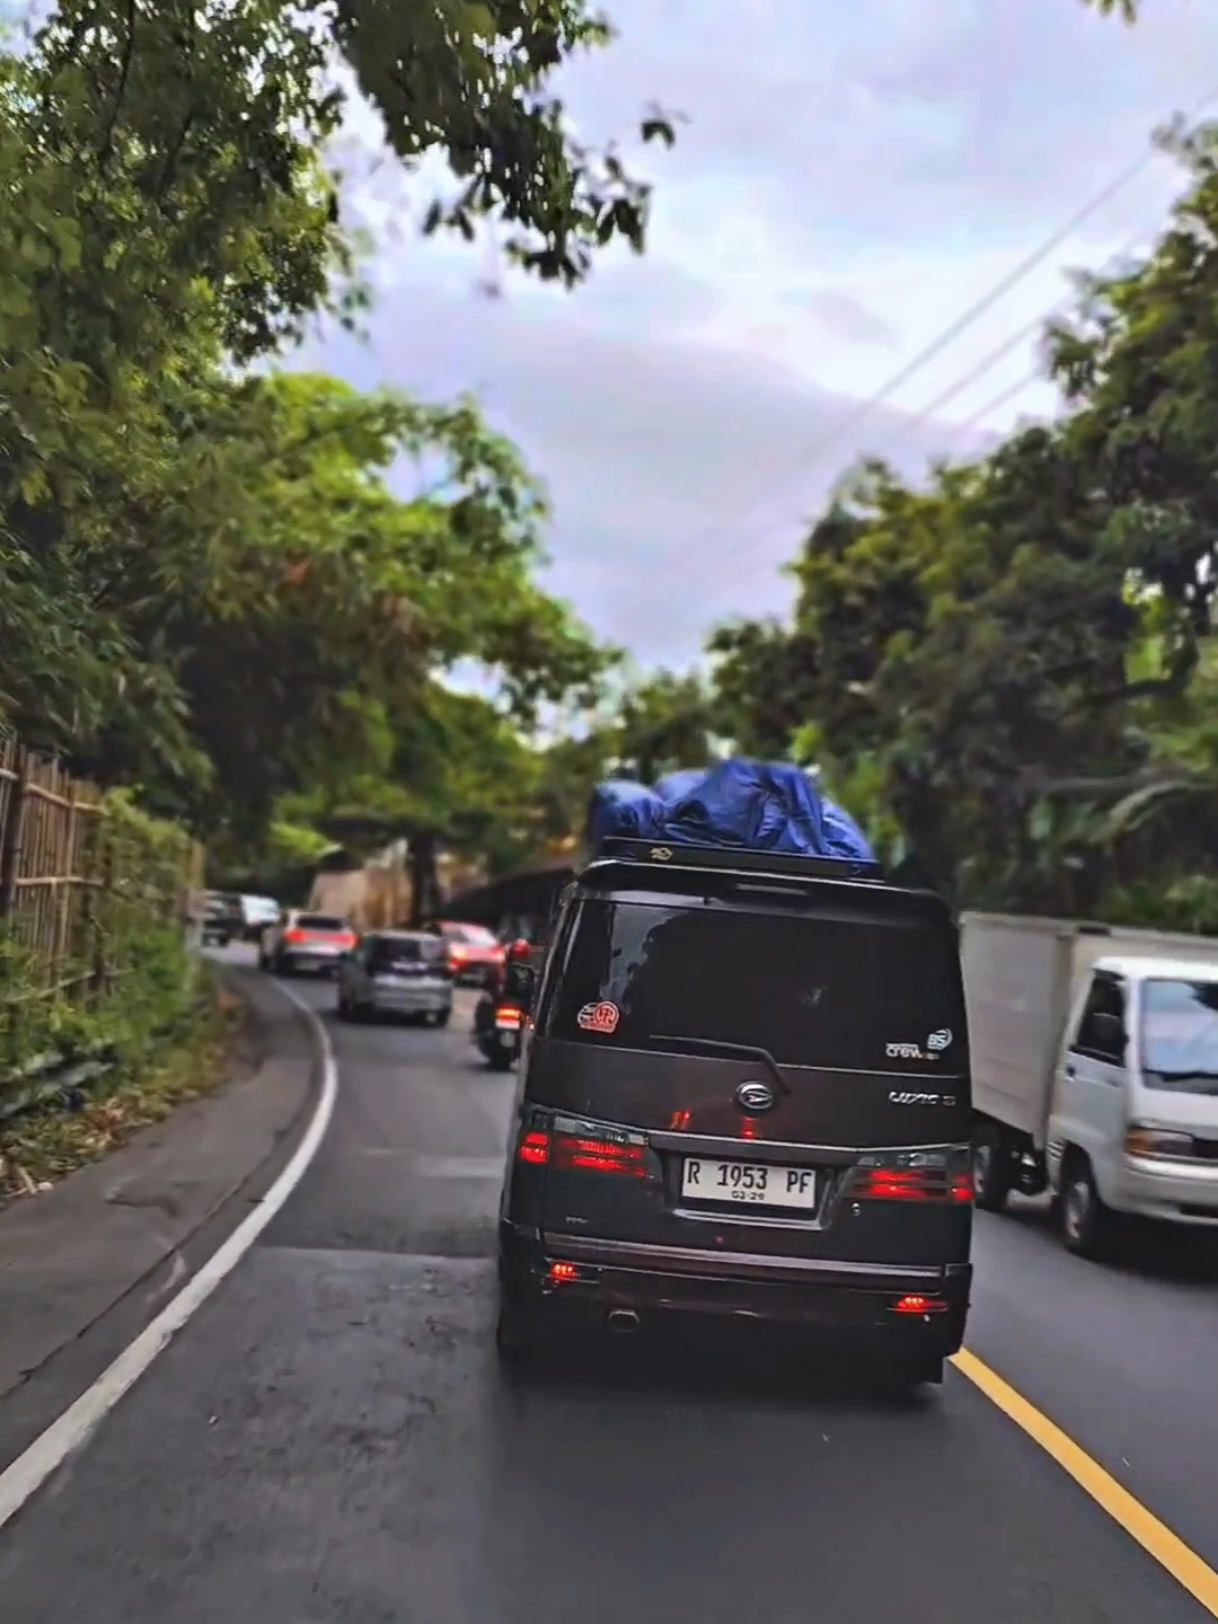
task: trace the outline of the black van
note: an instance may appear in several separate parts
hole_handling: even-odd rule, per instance
[[[498,1346],[505,1356],[520,1353],[581,1322],[623,1331],[675,1314],[751,1317],[807,1329],[879,1358],[900,1381],[935,1382],[963,1339],[971,1279],[972,1188],[968,1041],[956,928],[941,897],[887,885],[869,865],[617,840],[568,887],[533,998],[524,1044],[500,1218]]]

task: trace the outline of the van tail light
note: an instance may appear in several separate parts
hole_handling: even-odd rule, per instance
[[[298,944],[306,941],[306,932],[298,928],[290,928],[284,931],[283,940],[287,943]]]
[[[557,1168],[615,1174],[647,1179],[651,1175],[647,1163],[647,1148],[644,1144],[628,1143],[606,1138],[557,1133],[553,1137],[552,1165]]]
[[[974,1196],[971,1156],[962,1149],[946,1152],[910,1153],[895,1156],[886,1162],[878,1158],[866,1161],[856,1169],[850,1193],[854,1199],[958,1205],[972,1204]]]
[[[518,1143],[516,1159],[529,1165],[547,1165],[565,1171],[583,1171],[649,1179],[653,1177],[647,1143],[625,1138],[617,1138],[589,1131],[585,1132],[534,1129],[524,1132]]]
[[[550,1161],[550,1136],[546,1131],[534,1130],[525,1132],[520,1139],[517,1151],[517,1160],[529,1165],[544,1165]]]

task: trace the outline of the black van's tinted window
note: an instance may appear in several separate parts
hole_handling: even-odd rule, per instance
[[[780,1063],[848,1069],[957,1072],[964,1063],[964,1012],[954,933],[924,921],[841,921],[796,914],[747,912],[587,900],[583,904],[545,1028],[554,1036],[640,1047],[663,1035],[763,1047]],[[602,1001],[614,1004],[620,1013],[611,1035],[588,1009]],[[936,1058],[919,1061],[910,1049]]]

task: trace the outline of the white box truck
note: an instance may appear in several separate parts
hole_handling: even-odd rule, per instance
[[[1113,1240],[1113,1215],[1122,1213],[1218,1227],[1218,943],[1216,939],[1042,918],[965,913],[961,921],[961,949],[968,1010],[975,1120],[976,1205],[985,1210],[1001,1211],[1011,1190],[1034,1195],[1050,1189],[1058,1201],[1062,1239],[1074,1251],[1098,1257]]]

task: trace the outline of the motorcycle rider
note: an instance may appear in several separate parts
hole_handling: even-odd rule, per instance
[[[518,938],[507,947],[502,964],[496,970],[474,1013],[474,1037],[485,1054],[488,1048],[493,1046],[496,1033],[496,1018],[502,1006],[513,1004],[523,1005],[527,997],[529,960],[534,949],[528,939]]]

